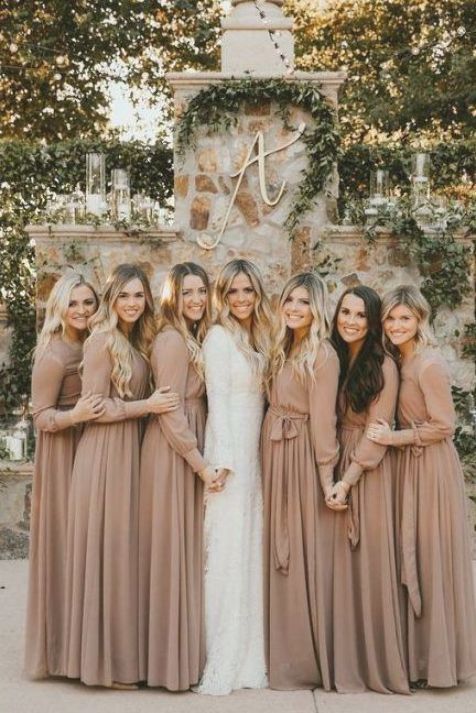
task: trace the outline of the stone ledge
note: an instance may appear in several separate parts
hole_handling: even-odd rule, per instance
[[[51,225],[43,224],[39,225],[35,224],[26,226],[26,231],[31,238],[38,242],[48,241],[52,239],[71,240],[85,239],[90,240],[99,240],[107,242],[123,242],[125,238],[135,237],[139,240],[160,240],[164,242],[171,242],[182,239],[181,231],[174,227],[159,226],[155,229],[145,229],[133,226],[129,229],[117,229],[112,225],[101,225],[97,227],[93,225],[77,225],[59,224]]]
[[[324,225],[319,231],[320,237],[327,240],[331,239],[335,242],[345,243],[352,241],[356,241],[363,238],[365,234],[365,229],[361,226]],[[397,235],[393,234],[391,230],[378,227],[375,232],[376,241],[384,243],[393,242],[399,239]],[[468,234],[463,230],[455,232],[455,241],[463,243],[470,243],[476,240],[476,234]],[[428,228],[425,232],[429,235],[436,235],[438,231]]]
[[[233,79],[237,80],[250,79],[270,79],[269,72],[238,73],[226,73],[216,71],[212,72],[174,72],[166,73],[166,79],[174,89],[194,89],[211,84],[217,84],[224,81]],[[321,84],[323,88],[338,89],[347,78],[347,73],[344,71],[313,72],[295,71],[292,75],[279,77],[284,81],[310,82]]]
[[[19,478],[22,477],[31,477],[33,473],[34,465],[32,461],[10,461],[0,460],[0,477],[6,476]]]

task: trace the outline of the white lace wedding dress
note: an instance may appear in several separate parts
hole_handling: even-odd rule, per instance
[[[259,441],[263,410],[263,398],[258,381],[247,358],[238,348],[231,333],[220,326],[213,326],[203,346],[209,412],[205,440],[205,457],[214,468],[225,467],[231,471],[222,492],[208,495],[205,519],[206,566],[205,579],[206,664],[202,679],[197,689],[201,693],[223,695],[240,688],[261,688],[267,685],[264,649],[262,575],[262,499],[259,457]]]

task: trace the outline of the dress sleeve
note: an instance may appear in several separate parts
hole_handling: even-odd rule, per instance
[[[188,462],[193,471],[198,472],[205,468],[206,463],[198,448],[197,439],[189,427],[184,408],[184,404],[186,393],[188,370],[193,367],[189,366],[189,353],[184,339],[176,330],[168,330],[163,332],[156,338],[153,349],[151,359],[154,380],[157,387],[170,386],[172,392],[176,392],[180,398],[180,407],[174,411],[158,415],[161,428],[171,447]]]
[[[126,401],[118,397],[111,397],[111,385],[112,363],[107,343],[107,336],[103,334],[97,334],[89,338],[84,347],[84,353],[82,379],[82,394],[89,393],[103,396],[104,413],[93,421],[97,423],[110,423],[143,416],[147,413],[146,400]]]
[[[65,366],[59,357],[48,350],[35,359],[32,375],[32,386],[33,420],[36,428],[42,431],[53,432],[65,429],[74,425],[69,410],[60,410],[56,408],[58,402],[65,373]]]
[[[367,411],[365,429],[351,456],[351,462],[342,479],[351,485],[355,485],[365,470],[372,470],[378,466],[386,452],[387,446],[380,445],[368,439],[366,434],[368,426],[379,419],[383,419],[391,424],[394,418],[398,395],[399,380],[397,367],[391,358],[386,358],[382,366],[383,371],[384,385],[382,390],[371,403]]]
[[[455,411],[451,391],[451,382],[446,364],[440,359],[435,359],[423,363],[418,379],[423,396],[427,415],[426,420],[420,423],[415,423],[412,429],[404,429],[394,433],[395,445],[405,445],[410,444],[418,446],[427,446],[452,436],[455,431]]]
[[[339,371],[339,360],[334,350],[330,345],[324,344],[321,348],[316,361],[315,378],[310,384],[309,399],[311,434],[316,462],[318,466],[320,482],[324,492],[333,485],[333,471],[338,460],[339,448],[336,433],[336,404],[338,391]]]
[[[203,350],[204,355],[205,375],[208,405],[208,413],[207,430],[211,433],[213,447],[210,451],[207,447],[207,454],[214,468],[225,468],[233,472],[234,468],[231,426],[229,412],[229,398],[231,390],[230,363],[232,358],[230,339],[223,327],[215,326],[210,331],[205,340]]]

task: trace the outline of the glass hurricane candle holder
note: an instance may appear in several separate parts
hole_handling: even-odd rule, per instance
[[[412,172],[411,176],[413,201],[415,206],[419,206],[430,200],[430,178],[431,164],[430,155],[425,153],[417,153],[412,155]]]
[[[111,172],[111,215],[114,220],[130,220],[131,214],[130,184],[128,171],[124,169],[113,169]]]
[[[153,217],[154,202],[151,197],[142,193],[137,193],[139,194],[135,194],[132,200],[133,208],[133,212],[136,217],[143,220],[147,223],[152,223]]]
[[[106,200],[105,173],[105,158],[104,154],[98,153],[88,153],[86,156],[86,208],[87,212],[96,215],[103,215],[106,211],[107,207]]]
[[[377,207],[386,204],[389,194],[390,181],[388,170],[379,169],[370,172],[370,204]]]

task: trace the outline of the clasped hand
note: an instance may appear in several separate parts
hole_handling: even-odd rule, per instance
[[[391,446],[393,439],[393,432],[388,423],[383,419],[377,419],[377,421],[369,425],[366,433],[368,439],[380,445]]]
[[[337,511],[343,511],[348,508],[347,499],[350,488],[344,481],[339,481],[327,490],[325,495],[326,505],[331,509]]]
[[[218,469],[213,469],[209,466],[208,466],[198,473],[199,477],[204,481],[208,492],[221,492],[225,485],[226,479],[230,471],[224,468]]]

